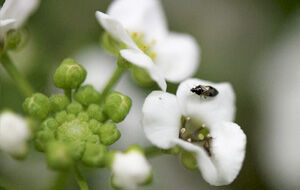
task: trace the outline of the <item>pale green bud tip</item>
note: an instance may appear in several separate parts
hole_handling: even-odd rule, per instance
[[[64,95],[54,95],[50,97],[51,110],[53,112],[58,112],[64,110],[66,107],[70,102],[68,98]]]
[[[57,69],[54,75],[54,82],[57,87],[64,89],[74,89],[79,87],[84,81],[86,77],[87,73],[83,66],[82,66],[79,64],[74,60],[70,58],[66,58]]]
[[[190,170],[194,170],[197,169],[197,161],[195,153],[190,152],[186,151],[182,151],[181,155],[181,159],[182,163],[186,168]]]
[[[129,113],[132,103],[131,99],[127,96],[125,96],[118,92],[113,92],[109,94],[105,101],[104,110],[105,114],[113,121],[117,123],[118,123],[124,120],[128,113]]]
[[[47,147],[47,153],[46,151],[47,157],[47,163],[51,168],[59,170],[65,170],[69,169],[72,165],[73,164],[73,160],[70,154],[70,152],[69,148],[65,143],[56,141],[52,141],[54,142],[50,142]]]
[[[41,128],[44,129],[48,129],[52,131],[55,131],[59,125],[58,123],[54,118],[50,117],[51,118],[47,118],[41,125]]]
[[[80,87],[77,92],[76,92],[74,97],[76,101],[77,101],[86,106],[88,106],[90,104],[99,102],[101,96],[99,92],[95,90],[93,86],[89,85],[85,85],[85,86]]]
[[[36,93],[30,97],[26,98],[23,104],[23,107],[26,112],[32,116],[38,119],[42,120],[46,118],[47,117],[50,110],[50,102],[48,98],[44,95],[40,93]]]
[[[76,115],[81,112],[82,112],[83,108],[83,107],[80,103],[73,101],[72,103],[67,106],[67,109],[68,113],[74,114]]]
[[[68,115],[66,111],[62,111],[55,114],[55,120],[60,124],[62,124],[67,121],[68,117]]]
[[[87,166],[92,167],[104,167],[105,165],[105,155],[108,151],[106,147],[107,146],[101,145],[103,144],[98,144],[86,143],[86,146],[85,151],[82,158],[83,163]]]
[[[19,48],[21,44],[22,40],[22,32],[19,30],[11,30],[7,32],[6,36],[5,45],[5,49],[8,50],[15,50]]]
[[[91,119],[89,122],[89,127],[91,131],[95,134],[99,134],[99,130],[102,124],[98,121],[94,119]]]
[[[104,112],[102,107],[96,104],[93,104],[89,105],[87,112],[90,118],[98,120],[99,122],[103,122],[107,120],[107,117]]]
[[[99,131],[99,135],[101,143],[105,145],[110,145],[117,141],[120,137],[121,136],[120,132],[117,128],[115,124],[111,122],[108,122],[100,127],[98,131]]]

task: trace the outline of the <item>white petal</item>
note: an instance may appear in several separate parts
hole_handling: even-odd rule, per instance
[[[123,188],[131,190],[136,189],[139,184],[143,184],[151,174],[151,167],[144,155],[137,151],[131,151],[125,154],[121,153],[116,153],[112,166],[112,173],[114,177],[113,179],[113,183],[119,187],[123,187]]]
[[[127,48],[139,49],[131,38],[128,33],[120,22],[110,16],[99,11],[96,12],[96,17],[104,29],[116,39],[123,42],[124,43],[129,47]]]
[[[153,91],[146,99],[142,109],[143,115],[143,125],[146,136],[153,144],[161,148],[167,149],[172,147],[174,139],[178,138],[179,134],[181,115],[175,95],[168,93],[160,91]]]
[[[31,14],[38,6],[40,1],[38,0],[6,0],[2,7],[0,11],[0,20],[9,19],[15,19],[16,21],[15,25],[14,23],[14,28],[19,28]]]
[[[177,96],[180,107],[185,116],[193,117],[198,119],[203,122],[209,127],[215,122],[226,121],[233,121],[235,114],[235,95],[233,89],[229,83],[212,83],[207,81],[196,79],[188,79],[180,84],[177,91]],[[213,97],[203,98],[198,95],[191,92],[191,88],[192,88],[198,85],[208,85],[213,87],[217,89],[219,93],[217,96]]]
[[[145,39],[148,43],[152,40],[159,40],[164,38],[168,32],[167,28],[167,24],[166,20],[160,1],[156,0],[115,0],[110,6],[108,10],[108,14],[122,23],[125,28],[130,32],[140,32],[145,34]]]
[[[15,19],[3,19],[5,20],[0,20],[0,36],[4,36],[6,33],[8,31],[13,28],[16,21]]]
[[[153,62],[151,58],[145,54],[140,50],[132,49],[124,49],[126,50],[121,50],[120,53],[122,57],[133,64],[142,68],[146,70],[150,76],[159,86],[163,91],[166,91],[166,86],[167,88],[166,82],[161,72],[158,68]]]
[[[192,36],[185,34],[174,33],[170,33],[163,41],[155,46],[156,57],[155,62],[158,66],[163,72],[166,79],[171,82],[179,82],[191,76],[196,72],[200,62],[200,49],[196,40]]]
[[[26,149],[26,142],[29,138],[30,134],[29,127],[26,121],[21,117],[20,116],[10,112],[5,112],[0,115],[0,149],[13,155],[21,155],[25,153]]]
[[[209,156],[203,148],[188,142],[178,139],[173,142],[177,144],[189,151],[196,152],[199,170],[201,171],[203,177],[209,184],[218,186],[230,184],[237,176],[241,168],[245,155],[246,140],[246,136],[237,124],[229,122],[221,122],[213,125],[210,132],[212,138],[211,150],[212,156]]]

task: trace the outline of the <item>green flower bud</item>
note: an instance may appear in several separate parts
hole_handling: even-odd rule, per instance
[[[67,114],[66,122],[67,120],[67,122],[70,121],[74,120],[76,118],[75,114]]]
[[[50,110],[50,102],[48,98],[44,95],[40,93],[35,93],[30,97],[26,98],[23,104],[23,107],[26,112],[32,116],[38,119],[42,120],[46,118],[47,117]]]
[[[68,120],[68,115],[66,111],[62,111],[55,114],[55,120],[60,124],[62,124]]]
[[[38,132],[37,133],[35,137],[34,142],[35,147],[38,151],[45,152],[47,147],[47,144],[52,141],[56,139],[55,138],[54,132],[49,129],[44,129]]]
[[[94,104],[93,104],[89,105],[89,106],[87,110],[87,114],[88,112],[89,117],[97,120],[100,122],[103,122],[107,120],[107,117],[104,112],[102,107],[98,105]]]
[[[73,160],[70,154],[70,147],[66,144],[62,142],[57,141],[53,141],[48,144],[47,149],[46,156],[47,154],[47,163],[51,168],[59,170],[68,170],[73,164]]]
[[[105,158],[105,166],[109,169],[111,169],[112,165],[113,164],[116,152],[114,151],[108,151],[110,152],[106,153]]]
[[[41,125],[41,129],[44,130],[44,129],[48,129],[52,131],[55,131],[59,125],[58,123],[54,118],[50,117],[51,118],[48,118],[44,121],[43,122]]]
[[[129,71],[131,71],[131,75],[135,82],[141,86],[147,88],[152,87],[155,83],[149,75],[148,72],[144,69],[136,66],[132,66],[131,70]]]
[[[22,32],[19,30],[11,30],[7,32],[6,36],[5,45],[5,49],[8,50],[15,50],[19,48],[21,44],[22,40]]]
[[[82,111],[83,109],[82,105],[79,103],[75,101],[73,102],[67,106],[67,109],[68,113],[71,113],[76,115]]]
[[[111,119],[115,122],[118,123],[124,120],[127,115],[129,112],[132,104],[131,99],[127,96],[125,96],[118,92],[113,92],[109,94],[105,101],[104,110],[105,114]]]
[[[89,117],[88,113],[84,112],[80,112],[77,116],[77,120],[78,118],[81,122],[82,121],[88,122],[89,121]]]
[[[120,137],[121,136],[120,132],[117,128],[115,124],[111,122],[108,122],[100,127],[99,132],[100,142],[105,145],[110,145],[117,141]]]
[[[87,122],[85,122],[81,121],[77,119],[69,122],[66,122],[60,126],[57,130],[57,138],[62,141],[66,142],[81,141],[86,141],[89,137],[90,136],[94,134],[90,131],[90,130]]]
[[[85,85],[85,86],[80,87],[77,92],[76,92],[74,97],[76,101],[80,102],[82,105],[87,106],[92,103],[96,103],[99,102],[101,96],[99,92],[95,90],[93,86],[89,85]]]
[[[197,161],[195,153],[191,152],[190,152],[183,150],[181,154],[181,159],[182,163],[187,169],[192,170],[196,170],[197,168]]]
[[[122,57],[123,56],[118,55],[117,59],[117,63],[119,67],[124,68],[129,68],[133,65]]]
[[[86,77],[87,73],[83,66],[82,66],[79,64],[74,60],[70,58],[66,58],[68,59],[64,59],[61,64],[57,69],[54,75],[54,81],[55,85],[59,88],[66,89],[75,89],[79,87],[84,81]]]
[[[99,132],[99,130],[102,124],[96,120],[94,119],[93,119],[89,121],[89,127],[91,131],[95,134],[98,134]]]
[[[54,112],[58,112],[64,110],[70,102],[68,98],[64,95],[54,95],[49,98],[51,106],[51,111]]]
[[[108,151],[106,147],[107,146],[101,145],[103,144],[98,144],[86,143],[86,146],[85,151],[82,158],[83,163],[87,166],[92,167],[104,167],[105,165],[105,155]]]
[[[75,161],[81,160],[80,159],[82,158],[85,148],[85,142],[81,141],[75,141],[70,143],[69,144],[70,153],[72,157]]]
[[[125,49],[126,47],[127,46],[123,43],[119,41],[114,39],[109,33],[105,32],[105,34],[104,32],[101,38],[101,44],[104,49],[110,53],[116,55],[118,55],[121,49]]]
[[[97,135],[92,135],[88,136],[86,141],[90,143],[96,144],[100,144],[99,136]]]

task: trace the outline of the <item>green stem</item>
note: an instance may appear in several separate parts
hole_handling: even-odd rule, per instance
[[[83,177],[78,167],[76,166],[78,165],[74,165],[75,172],[76,176],[76,180],[80,188],[80,190],[89,190],[88,184],[87,183]]]
[[[22,92],[25,97],[28,97],[32,95],[34,91],[32,87],[23,75],[21,74],[13,63],[9,56],[5,53],[3,53],[0,57],[0,61],[3,66],[8,73],[13,79]]]
[[[72,100],[72,89],[64,89],[64,93],[68,98],[71,102]]]
[[[104,102],[105,99],[107,95],[115,85],[118,81],[126,69],[121,67],[117,67],[117,68],[106,85],[103,91],[102,90],[101,99],[101,103]]]
[[[54,183],[49,190],[64,190],[65,188],[66,182],[68,178],[69,174],[68,176],[69,173],[65,172],[59,172],[56,177]]]

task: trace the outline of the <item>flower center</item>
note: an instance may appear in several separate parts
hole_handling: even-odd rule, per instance
[[[153,51],[155,43],[155,40],[151,41],[153,42],[147,43],[145,41],[144,34],[142,33],[133,32],[131,35],[131,36],[133,40],[140,49],[153,60],[155,59],[156,55],[154,51]]]
[[[196,119],[193,119],[189,117],[186,117],[182,116],[181,121],[181,126],[179,134],[179,138],[188,142],[192,143],[196,145],[201,146],[205,149],[209,156],[211,156],[211,152],[210,149],[212,138],[209,133],[211,132],[209,130],[204,123]]]

